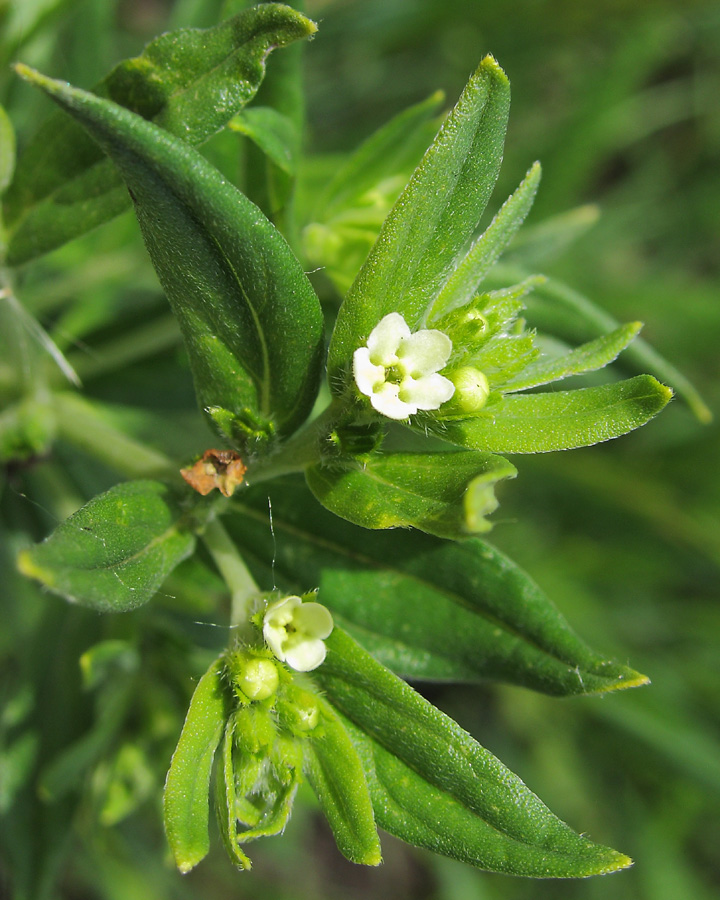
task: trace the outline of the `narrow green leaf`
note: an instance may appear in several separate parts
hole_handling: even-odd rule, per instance
[[[264,76],[266,60],[271,50],[315,33],[316,25],[285,5],[270,3],[249,9],[211,29],[185,29],[162,35],[149,44],[140,56],[121,62],[95,89],[95,94],[131,110],[194,146],[203,142],[224,127],[255,94]],[[121,213],[130,204],[117,171],[79,125],[58,114],[47,121],[21,155],[13,183],[6,197],[5,218],[12,231],[7,260],[16,266],[57,247]]]
[[[476,294],[481,281],[514,237],[531,209],[539,185],[541,174],[541,165],[537,161],[531,168],[515,192],[509,197],[486,230],[475,242],[467,253],[459,262],[428,312],[426,320],[431,324],[439,317],[456,308],[464,305]]]
[[[597,370],[614,361],[617,357],[635,338],[642,327],[642,323],[634,322],[620,327],[608,334],[582,345],[562,356],[549,358],[543,356],[529,365],[517,376],[499,387],[504,392],[511,392],[523,390],[550,383],[571,376]]]
[[[329,380],[334,389],[340,389],[356,348],[363,345],[371,331],[386,314],[395,311],[403,315],[412,329],[416,326],[451,274],[457,257],[466,247],[476,229],[496,181],[501,161],[509,104],[509,83],[504,73],[490,56],[482,61],[383,225],[380,235],[351,288],[338,316],[330,347]]]
[[[15,133],[11,122],[4,108],[0,104],[0,193],[2,193],[11,181],[13,175],[15,164]]]
[[[251,861],[240,848],[237,838],[237,810],[236,803],[237,797],[235,771],[233,755],[236,721],[235,717],[231,717],[225,727],[223,740],[221,762],[216,766],[215,797],[215,805],[220,833],[227,853],[233,863],[240,869],[251,869]]]
[[[339,168],[321,196],[316,213],[319,221],[327,221],[341,212],[359,204],[361,199],[367,192],[377,188],[384,181],[406,171],[410,167],[414,168],[430,142],[432,135],[427,133],[430,117],[436,114],[445,95],[439,90],[423,101],[404,110],[379,129],[360,145]]]
[[[362,764],[343,724],[331,706],[319,697],[320,721],[315,731],[311,733],[305,751],[305,769],[310,783],[331,826],[338,848],[352,862],[375,866],[381,863],[381,849],[373,812],[373,808]]]
[[[291,119],[271,108],[254,106],[243,111],[227,124],[230,129],[251,139],[275,165],[288,175],[294,176],[297,171],[300,138]]]
[[[405,678],[474,682],[491,679],[522,685],[548,694],[567,695],[601,692],[647,683],[645,676],[594,653],[576,636],[554,606],[528,575],[495,548],[475,538],[458,544],[399,529],[381,533],[364,530],[339,519],[314,502],[301,480],[283,479],[274,491],[262,486],[245,492],[235,507],[240,513],[227,522],[257,580],[276,579],[275,583],[293,593],[316,584],[320,597],[336,617],[377,659]],[[272,572],[263,568],[267,559],[274,559]],[[272,530],[267,516],[271,499]]]
[[[671,399],[672,391],[651,376],[643,375],[621,382],[570,391],[509,396],[473,417],[458,420],[444,419],[428,426],[442,438],[460,446],[498,453],[525,453],[546,452],[588,446],[615,438],[636,429],[654,417]]]
[[[209,836],[208,829],[210,780],[215,753],[222,737],[228,711],[226,694],[222,676],[224,664],[223,657],[219,657],[201,678],[193,695],[181,735],[168,772],[163,799],[165,831],[178,869],[186,874],[204,858],[209,849]]]
[[[123,483],[95,498],[64,522],[43,542],[21,553],[18,559],[19,571],[73,602],[105,612],[124,612],[148,603],[167,575],[194,550],[195,541],[189,516],[183,512],[166,485],[148,480]]]
[[[334,706],[359,729],[353,732],[363,756],[378,824],[396,836],[487,870],[534,877],[582,877],[610,872],[629,866],[631,859],[609,848],[594,844],[561,821],[508,769],[449,718],[376,661],[338,627],[327,641],[328,656],[314,675]]]
[[[585,296],[552,277],[537,286],[529,303],[528,317],[531,323],[560,337],[574,342],[605,333],[619,327],[619,322]],[[642,338],[638,338],[627,350],[623,357],[623,365],[632,364],[632,369],[639,372],[649,372],[671,385],[701,423],[712,422],[713,414],[698,391],[689,379]],[[498,284],[511,283],[526,276],[525,271],[517,266],[503,266],[497,270]]]
[[[191,362],[199,403],[215,427],[230,441],[240,447],[291,432],[306,418],[313,404],[319,380],[324,326],[319,302],[300,264],[280,234],[259,210],[193,149],[118,105],[19,67],[25,78],[40,87],[83,124],[117,164],[130,189],[148,250],[183,332]]]
[[[412,526],[428,533],[447,538],[460,538],[491,529],[491,525],[484,517],[498,507],[493,490],[495,482],[517,475],[514,466],[502,458],[492,454],[472,452],[454,453],[402,453],[374,454],[353,468],[311,467],[306,472],[307,483],[317,498],[328,510],[364,528],[381,529]]]

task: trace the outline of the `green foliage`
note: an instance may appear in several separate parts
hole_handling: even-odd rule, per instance
[[[122,483],[94,499],[58,527],[43,543],[22,552],[18,561],[21,571],[73,602],[105,612],[122,612],[133,609],[149,601],[170,572],[193,551],[195,544],[191,517],[185,513],[166,485],[151,480]]]
[[[0,726],[2,844],[16,897],[91,892],[104,896],[174,896],[178,883],[163,866],[155,801],[165,777],[165,831],[178,869],[189,872],[209,853],[211,804],[231,863],[250,869],[246,844],[256,841],[254,891],[262,894],[265,840],[299,820],[284,838],[306,872],[312,839],[304,781],[314,792],[342,855],[372,867],[382,861],[377,826],[436,856],[419,857],[441,900],[478,893],[471,869],[449,869],[455,859],[480,869],[535,877],[574,878],[624,869],[631,860],[570,829],[468,732],[504,757],[571,822],[613,837],[642,860],[618,882],[618,897],[649,898],[705,894],[661,824],[676,819],[685,787],[697,798],[676,829],[706,859],[701,790],[718,786],[712,759],[712,617],[687,595],[704,595],[719,558],[711,511],[713,484],[684,509],[694,473],[711,471],[693,424],[678,403],[646,434],[602,451],[549,454],[606,441],[643,426],[667,404],[673,388],[702,422],[710,410],[692,383],[618,317],[648,318],[652,337],[692,370],[712,350],[711,328],[697,328],[691,354],[681,349],[711,256],[698,266],[698,286],[666,284],[653,268],[653,241],[684,215],[671,198],[677,161],[654,136],[702,107],[703,83],[683,74],[666,86],[672,24],[629,28],[599,79],[572,82],[535,12],[507,16],[520,36],[532,20],[532,41],[496,42],[522,110],[507,148],[508,78],[491,57],[484,59],[444,120],[440,91],[389,118],[383,99],[409,82],[358,62],[357,50],[329,65],[328,48],[366,40],[360,22],[311,49],[327,75],[310,79],[309,117],[316,130],[351,76],[387,123],[342,158],[305,153],[301,53],[317,26],[287,5],[181,1],[141,54],[135,9],[88,0],[1,5],[4,57],[26,59],[15,70],[63,107],[42,124],[44,96],[16,79],[0,83],[0,190],[4,190],[0,450],[4,468],[0,557],[9,600],[0,657],[6,677]],[[492,5],[462,10],[451,0],[440,13],[429,3],[412,33],[431,35],[421,66],[448,52],[440,75],[411,69],[411,82],[427,96],[471,44],[476,54],[475,16],[496,27]],[[550,697],[614,693],[649,682],[626,658],[659,677],[649,700],[625,696],[557,704]],[[547,162],[543,191],[537,162],[490,222],[495,183],[506,194],[527,166],[527,148]],[[693,661],[663,668],[663,655],[692,626]],[[545,593],[511,557],[528,567],[602,654],[583,643]],[[414,50],[386,16],[382,53]],[[624,195],[614,182],[646,156],[647,174]],[[572,89],[584,97],[584,114],[564,121],[557,112]],[[513,878],[482,887],[492,899],[521,896]],[[394,892],[392,859],[410,851],[388,842],[381,877]],[[526,83],[516,46],[540,47]],[[703,203],[695,199],[691,232],[702,249]],[[356,7],[324,9],[323,34]],[[231,485],[233,498],[197,497],[181,476],[200,491]],[[683,595],[684,621],[664,598],[674,584]],[[672,562],[678,546],[692,558],[692,579]],[[610,197],[609,227],[587,201]],[[516,467],[497,453],[527,453],[515,485]],[[536,199],[546,217],[520,229]],[[477,537],[493,525],[502,551]],[[130,204],[140,221],[111,220]],[[568,390],[535,391],[569,377]],[[57,840],[73,821],[77,841]],[[375,0],[361,14],[377,26]],[[304,893],[294,865],[291,895]],[[400,679],[421,680],[424,698]]]

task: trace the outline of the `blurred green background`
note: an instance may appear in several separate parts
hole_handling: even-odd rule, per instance
[[[167,865],[158,811],[161,759],[168,760],[187,696],[186,655],[190,646],[211,649],[225,641],[220,629],[180,624],[172,583],[151,608],[109,621],[70,607],[15,575],[14,554],[119,476],[57,444],[51,459],[8,469],[2,482],[4,618],[0,639],[0,807],[4,830],[0,896],[11,896],[10,872],[15,872],[17,896],[131,900],[233,896],[272,900],[411,897],[415,900],[518,900],[523,899],[712,900],[720,887],[720,604],[720,494],[718,425],[701,425],[678,399],[657,420],[631,436],[601,447],[516,460],[520,478],[504,488],[491,539],[531,573],[590,644],[650,675],[652,686],[616,696],[558,701],[515,688],[430,686],[423,691],[495,753],[574,828],[635,858],[632,871],[581,882],[535,882],[482,873],[384,839],[385,863],[379,870],[362,870],[343,861],[309,797],[303,795],[285,836],[253,847],[254,873],[236,874],[217,847],[196,871],[181,879]],[[307,0],[306,11],[321,27],[305,50],[309,149],[331,159],[349,150],[397,111],[442,87],[451,105],[482,55],[493,53],[512,80],[513,100],[505,160],[493,208],[507,196],[535,158],[543,162],[544,178],[529,224],[586,204],[597,204],[600,216],[566,253],[542,267],[621,319],[645,321],[644,337],[693,380],[716,415],[720,409],[718,269],[720,265],[720,5],[706,0],[580,3],[570,0]],[[142,409],[122,421],[133,433],[151,435],[161,418],[168,446],[202,447],[192,390],[175,331],[129,215],[25,269],[18,293],[80,370],[89,396]],[[162,29],[215,23],[225,5],[217,0],[0,0],[4,63],[17,58],[87,88]],[[52,763],[106,713],[113,696],[82,688],[77,658],[97,640],[141,633],[147,700],[132,715],[123,751],[101,739],[85,753],[106,760],[90,777],[77,764],[69,780]],[[205,568],[181,572],[188,620],[215,621],[223,587]],[[24,140],[49,104],[4,71],[0,75],[0,97]],[[108,784],[118,785],[113,806],[108,804]],[[139,331],[154,337],[138,349]],[[130,359],[123,335],[137,348]]]

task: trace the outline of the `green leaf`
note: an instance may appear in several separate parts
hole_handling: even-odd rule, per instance
[[[543,357],[531,363],[517,376],[500,386],[503,392],[519,391],[554,382],[566,377],[597,370],[614,361],[617,357],[635,338],[642,327],[642,323],[636,322],[619,327],[610,333],[585,344],[562,356],[549,358]]]
[[[190,516],[183,513],[167,486],[159,482],[145,480],[121,484],[98,496],[64,522],[43,542],[21,552],[17,562],[22,573],[38,580],[46,587],[73,602],[104,612],[123,612],[139,607],[150,600],[170,572],[193,551],[195,543]]]
[[[339,168],[321,196],[316,213],[317,221],[326,222],[344,211],[362,204],[362,199],[368,192],[377,189],[382,182],[415,167],[433,135],[428,133],[429,118],[437,113],[445,95],[438,90],[425,100],[404,110],[379,129],[359,146]]]
[[[209,815],[209,788],[214,756],[221,739],[228,712],[227,699],[223,679],[224,657],[219,657],[201,678],[193,695],[177,748],[173,755],[165,786],[163,803],[165,831],[178,869],[186,874],[204,858],[209,849],[208,819]]]
[[[302,268],[281,235],[261,212],[193,149],[121,107],[21,67],[22,74],[80,121],[116,162],[129,187],[148,250],[181,327],[190,358],[199,404],[227,441],[241,447],[291,432],[310,414],[319,382],[323,329],[321,306]]]
[[[540,164],[535,162],[517,189],[507,200],[486,230],[475,242],[465,256],[459,262],[430,309],[426,318],[431,323],[439,317],[471,300],[483,278],[515,236],[531,208],[539,185],[541,174]]]
[[[215,793],[215,805],[219,829],[227,853],[232,862],[240,869],[251,869],[251,861],[239,846],[237,836],[237,816],[236,807],[237,797],[235,771],[233,755],[235,735],[236,721],[234,715],[226,723],[223,739],[221,761],[216,768]]]
[[[355,349],[365,343],[370,332],[385,315],[393,311],[401,313],[412,329],[416,326],[451,275],[457,257],[466,247],[476,229],[496,181],[501,161],[509,104],[509,84],[504,73],[490,56],[481,63],[385,222],[378,238],[340,310],[331,343],[329,361],[329,378],[334,390],[341,389]]]
[[[537,286],[529,303],[528,318],[541,329],[545,329],[557,336],[574,342],[605,333],[619,327],[619,322],[585,296],[552,277]],[[638,338],[627,350],[623,357],[624,365],[631,363],[634,370],[641,372],[649,371],[657,377],[671,385],[686,403],[700,422],[709,423],[714,416],[700,394],[691,381],[642,338]],[[525,277],[524,270],[514,266],[503,266],[497,270],[498,283],[510,283]]]
[[[534,453],[576,448],[591,445],[618,437],[643,425],[659,412],[671,399],[672,391],[647,374],[616,383],[570,391],[503,397],[497,404],[489,405],[475,417],[456,420],[447,418],[427,425],[439,436],[459,446],[497,453]]]
[[[495,482],[516,476],[516,469],[504,459],[489,453],[460,452],[456,453],[403,453],[373,454],[352,468],[313,466],[306,471],[307,482],[317,499],[330,511],[364,528],[381,529],[412,526],[428,533],[447,538],[460,538],[491,529],[491,524],[483,518],[498,506],[493,490]]]
[[[294,593],[317,585],[320,599],[368,651],[403,678],[474,682],[493,678],[558,696],[600,692],[647,683],[647,678],[590,650],[574,633],[540,588],[513,562],[490,545],[475,538],[458,544],[401,529],[380,533],[362,529],[337,518],[313,501],[301,480],[283,479],[273,491],[263,485],[248,491],[233,505],[241,514],[228,518],[228,525],[258,581],[273,579],[279,586]],[[267,516],[271,499],[272,530]],[[265,560],[274,559],[271,572]]]
[[[381,849],[374,818],[373,808],[362,764],[343,724],[333,708],[319,697],[320,723],[310,735],[305,751],[305,770],[311,785],[330,824],[338,847],[349,860],[356,863],[375,866],[381,863]]]
[[[271,50],[315,33],[316,26],[294,10],[280,4],[262,4],[207,30],[185,29],[160,36],[146,47],[141,56],[121,62],[94,90],[98,96],[114,101],[149,120],[192,145],[201,143],[220,130],[254,96],[264,76],[266,59]],[[127,193],[116,170],[79,125],[58,114],[47,121],[21,155],[13,183],[6,197],[5,216],[11,231],[7,261],[16,266],[57,247],[121,213],[129,206]]]
[[[11,122],[4,108],[0,105],[0,193],[2,193],[11,181],[15,165],[15,133]]]
[[[232,119],[227,125],[230,129],[251,139],[275,165],[288,175],[294,176],[297,170],[299,149],[299,136],[291,119],[271,108],[253,106]]]
[[[449,718],[376,661],[338,627],[327,641],[328,653],[325,663],[313,674],[334,706],[357,727],[352,733],[365,764],[377,821],[380,827],[401,838],[487,870],[534,877],[581,877],[615,871],[630,865],[631,859],[609,848],[592,843],[562,822],[508,769]]]

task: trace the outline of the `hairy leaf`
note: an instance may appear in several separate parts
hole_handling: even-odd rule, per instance
[[[476,229],[496,181],[501,161],[509,104],[509,85],[505,74],[490,56],[481,63],[383,225],[380,235],[351,288],[338,316],[330,348],[329,367],[330,384],[340,390],[354,350],[365,343],[370,332],[385,315],[394,311],[403,315],[411,328],[415,327],[450,276],[457,257],[466,247]]]
[[[314,502],[300,480],[283,479],[273,490],[260,485],[234,504],[240,513],[227,521],[258,581],[274,579],[279,586],[295,592],[318,586],[320,599],[368,650],[403,678],[474,681],[490,678],[528,687],[550,694],[567,695],[600,692],[646,683],[648,679],[628,667],[610,661],[589,649],[575,634],[538,586],[513,562],[491,546],[475,538],[458,544],[403,530],[376,533],[340,520]],[[267,559],[274,559],[272,572],[265,568]]]
[[[634,340],[642,327],[642,323],[634,322],[620,327],[608,334],[582,345],[562,356],[548,358],[544,356],[533,362],[512,379],[501,386],[502,392],[511,392],[523,390],[554,382],[563,378],[596,370],[601,368],[615,360],[619,354]]]
[[[338,847],[345,856],[353,862],[369,865],[379,865],[381,861],[381,850],[373,813],[373,809],[364,772],[356,751],[340,718],[329,704],[319,698],[320,721],[315,731],[310,734],[305,753],[305,767],[311,785],[330,824]]]
[[[314,675],[331,701],[358,729],[352,731],[364,761],[378,824],[396,836],[487,870],[536,877],[582,877],[616,871],[632,863],[625,855],[593,843],[562,822],[508,769],[449,718],[367,654],[357,643],[337,627],[327,642],[329,656]]]
[[[129,187],[148,250],[182,330],[190,358],[199,403],[217,429],[239,448],[290,432],[309,414],[317,391],[324,326],[319,302],[300,264],[281,235],[261,212],[193,149],[122,107],[22,68],[23,75],[42,89],[84,125],[117,164]]]
[[[152,41],[140,56],[120,63],[95,89],[93,93],[127,108],[187,142],[196,146],[224,127],[255,94],[264,76],[266,59],[272,49],[313,34],[317,26],[285,5],[270,3],[249,9],[211,29],[185,29],[165,34]],[[7,261],[16,266],[59,246],[119,214],[129,206],[128,197],[119,174],[80,125],[57,113],[43,126],[20,157],[15,178],[5,200],[5,218],[11,230]]]
[[[578,448],[612,439],[636,429],[654,417],[671,399],[672,391],[651,376],[644,375],[616,383],[570,391],[508,396],[471,418],[442,420],[428,425],[438,436],[459,446],[498,453],[533,453]]]
[[[459,262],[428,312],[427,319],[430,323],[447,312],[468,302],[474,296],[483,278],[516,234],[532,206],[539,185],[541,172],[540,164],[535,162],[517,189],[507,200],[484,233],[477,239],[468,252]]]
[[[307,482],[317,499],[329,510],[355,524],[372,529],[381,529],[412,526],[428,533],[447,538],[460,538],[488,530],[491,526],[484,517],[498,508],[493,489],[495,482],[517,475],[514,466],[499,456],[471,451],[455,453],[404,453],[374,454],[353,468],[311,467],[306,472]]]
[[[228,712],[226,695],[222,674],[224,663],[221,656],[201,678],[193,695],[177,747],[173,755],[165,786],[163,802],[165,831],[177,866],[182,873],[188,872],[204,858],[209,849],[208,821],[209,817],[209,788],[214,756],[221,739]]]
[[[21,553],[17,562],[21,571],[72,602],[106,612],[125,612],[147,603],[159,588],[167,575],[194,550],[195,541],[190,522],[165,484],[146,480],[120,484],[94,499],[64,522],[44,541]]]

